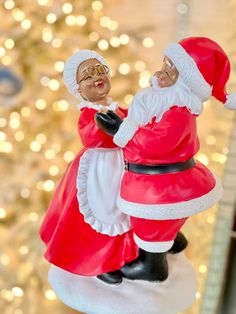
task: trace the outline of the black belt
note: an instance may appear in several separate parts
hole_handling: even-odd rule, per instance
[[[128,171],[136,173],[145,174],[162,174],[176,172],[180,172],[191,168],[195,166],[196,163],[193,157],[190,159],[184,162],[173,163],[169,164],[164,164],[152,165],[142,164],[130,163],[126,161],[125,162],[125,170]]]

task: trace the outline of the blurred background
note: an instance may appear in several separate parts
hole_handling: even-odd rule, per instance
[[[228,86],[229,91],[236,91],[236,0],[100,0],[5,0],[0,0],[0,31],[0,184],[0,309],[2,314],[40,314],[44,313],[71,314],[76,312],[60,303],[47,281],[47,272],[49,266],[43,258],[44,248],[38,236],[39,227],[55,188],[67,165],[81,148],[81,144],[76,132],[79,113],[76,108],[77,100],[66,91],[62,79],[62,73],[65,60],[77,50],[86,48],[98,50],[108,61],[112,70],[112,95],[123,107],[127,107],[136,91],[148,85],[149,76],[161,66],[162,54],[167,44],[187,36],[203,36],[210,37],[221,45],[229,56],[232,68],[232,73]],[[236,314],[236,308],[236,252],[235,204],[236,200],[236,142],[235,113],[224,108],[222,104],[212,99],[204,104],[204,111],[198,120],[201,149],[197,158],[222,178],[226,192],[221,202],[216,206],[190,219],[183,229],[191,243],[185,252],[197,272],[198,288],[194,305],[181,314]]]

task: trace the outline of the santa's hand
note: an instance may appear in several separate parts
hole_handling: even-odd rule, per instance
[[[106,133],[110,135],[115,135],[119,129],[120,126],[122,122],[122,119],[116,114],[113,111],[109,110],[108,110],[106,114],[99,112],[98,111],[95,115],[95,119],[96,123],[100,129],[101,129]]]

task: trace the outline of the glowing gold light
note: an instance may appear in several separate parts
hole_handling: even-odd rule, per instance
[[[5,266],[9,265],[10,261],[10,257],[6,254],[2,254],[0,257],[0,263],[4,266]]]
[[[227,158],[228,157],[223,154],[218,153],[214,153],[213,155],[212,153],[212,160],[216,162],[218,162],[222,164],[224,164],[226,162]]]
[[[208,157],[203,153],[199,153],[196,155],[196,159],[197,159],[202,163],[205,165],[208,165],[209,161]]]
[[[97,11],[102,10],[103,6],[103,3],[100,1],[93,1],[91,5],[93,10]]]
[[[0,127],[5,127],[7,124],[7,120],[4,118],[0,118]]]
[[[116,47],[120,46],[120,41],[119,37],[114,36],[114,37],[111,38],[110,41],[111,46]]]
[[[21,26],[22,28],[27,30],[28,29],[30,28],[32,24],[30,20],[28,19],[26,19],[21,22]]]
[[[24,133],[22,131],[18,131],[15,133],[15,137],[16,141],[18,141],[19,142],[24,140]]]
[[[216,138],[214,136],[210,135],[208,137],[207,135],[206,142],[208,145],[214,145],[216,142]]]
[[[41,85],[46,87],[46,85],[47,87],[50,81],[50,79],[48,77],[44,76],[40,79],[40,81]]]
[[[14,111],[10,114],[10,119],[20,119],[20,114],[18,112]]]
[[[29,220],[33,222],[37,221],[39,217],[39,215],[35,212],[31,212],[29,215]],[[48,185],[46,184],[51,184],[49,183],[45,183],[47,182],[48,181],[44,182],[43,186],[45,190],[45,184]]]
[[[20,120],[17,118],[14,118],[10,119],[10,120],[9,124],[12,129],[16,129],[19,128],[20,124]]]
[[[53,191],[54,187],[55,187],[55,183],[51,180],[46,180],[43,185],[43,189],[48,192]]]
[[[13,287],[12,290],[12,294],[16,297],[22,297],[24,295],[24,291],[19,287]]]
[[[0,47],[0,57],[3,57],[5,55],[6,51],[4,47]]]
[[[200,273],[205,273],[207,270],[207,266],[205,265],[200,265],[199,268],[198,268]]]
[[[30,147],[33,152],[39,152],[40,151],[42,147],[40,143],[37,141],[33,141],[30,143]]]
[[[53,290],[46,290],[45,293],[45,297],[49,300],[55,300],[56,299],[56,295]]]
[[[215,221],[215,217],[213,215],[209,215],[211,216],[208,216],[206,220],[209,224],[213,224]]]
[[[110,25],[111,21],[111,20],[108,16],[104,16],[100,18],[100,25],[103,27],[108,27]]]
[[[128,74],[130,72],[130,68],[129,64],[125,63],[122,63],[119,67],[119,72],[124,75]]]
[[[75,156],[75,155],[72,151],[68,151],[64,153],[64,157],[63,155],[65,161],[69,162],[73,160]]]
[[[43,99],[38,99],[35,103],[35,107],[40,110],[44,110],[46,108],[47,104],[45,100]]]
[[[40,133],[36,136],[36,140],[41,144],[42,144],[46,143],[47,139],[47,136],[45,134],[41,133]]]
[[[89,35],[89,39],[94,42],[98,40],[99,38],[99,34],[96,32],[91,32]]]
[[[30,190],[26,188],[25,188],[23,189],[22,189],[20,193],[21,197],[26,199],[29,198],[30,194]]]
[[[13,0],[8,0],[4,2],[4,5],[5,9],[10,10],[14,8],[15,4]]]
[[[60,100],[56,102],[53,104],[53,109],[56,111],[67,111],[69,107],[69,105],[67,101],[65,100]]]
[[[25,13],[19,9],[18,8],[14,8],[16,9],[13,9],[12,14],[15,20],[19,22],[23,21],[25,17]]]
[[[54,66],[55,69],[59,72],[63,72],[64,66],[64,62],[62,61],[57,61]]]
[[[37,182],[36,186],[38,190],[43,190],[44,182],[42,181],[38,181],[40,182]]]
[[[4,153],[8,153],[12,152],[13,148],[12,144],[10,142],[4,141],[6,142],[1,142],[0,145],[0,152]]]
[[[196,299],[200,299],[201,297],[201,293],[199,292],[198,291],[195,295]]]
[[[144,62],[142,61],[137,61],[134,66],[136,71],[141,72],[145,70],[146,66]]]
[[[4,44],[7,49],[12,49],[15,45],[15,43],[13,39],[7,38],[9,39],[6,39]]]
[[[76,16],[72,15],[68,15],[65,20],[65,21],[67,25],[72,26],[76,24]]]
[[[101,40],[99,40],[98,45],[99,49],[103,50],[107,50],[109,48],[109,44],[107,40],[103,39]]]
[[[49,0],[38,0],[38,4],[42,6],[46,6],[48,4]]]
[[[21,110],[21,114],[23,117],[27,117],[30,116],[31,112],[31,109],[28,107],[23,107]]]
[[[0,131],[0,142],[2,142],[6,140],[6,134],[4,132]]]
[[[1,296],[5,299],[10,302],[14,299],[14,297],[11,291],[6,289],[2,289],[1,292]]]
[[[87,18],[85,16],[81,15],[80,15],[76,17],[76,24],[82,26],[86,24],[87,22]]]
[[[54,165],[50,167],[49,170],[49,174],[53,176],[56,176],[59,172],[59,168],[55,165]]]
[[[67,2],[63,4],[62,9],[63,13],[68,14],[70,14],[72,12],[73,8],[72,4]]]
[[[140,87],[144,88],[148,86],[149,86],[150,72],[148,71],[143,71],[140,73],[140,77],[139,82]]]
[[[28,254],[29,250],[30,249],[26,246],[21,246],[19,249],[21,255],[25,255]]]
[[[124,34],[120,35],[119,39],[120,37],[120,42],[123,46],[124,45],[128,44],[130,39],[128,35],[127,34]]]
[[[53,39],[53,37],[52,30],[49,28],[44,28],[42,32],[42,37],[43,41],[48,43],[49,42]]]
[[[53,39],[51,43],[54,48],[58,48],[62,46],[62,40],[60,38],[57,38]]]
[[[228,155],[229,151],[229,148],[228,147],[224,147],[222,150],[222,152],[224,155]]]
[[[6,65],[10,65],[12,61],[12,58],[9,56],[4,56],[2,59],[2,64]]]
[[[133,98],[133,95],[132,94],[128,94],[124,97],[124,101],[126,104],[130,104]]]
[[[46,18],[47,22],[50,24],[52,24],[56,22],[57,18],[56,14],[52,13],[49,13]]]
[[[0,208],[0,219],[4,219],[5,218],[7,214],[5,209],[4,208]]]
[[[47,150],[46,150],[44,154],[46,159],[50,160],[54,159],[56,154],[54,150],[53,149],[49,149]]]
[[[118,27],[118,22],[114,21],[112,21],[108,24],[108,28],[113,31],[117,29]]]
[[[149,37],[145,38],[143,41],[143,45],[145,48],[149,48],[153,47],[154,43],[153,39]]]
[[[55,80],[57,79],[54,79],[50,80],[48,85],[51,90],[55,91],[59,89],[60,87],[59,81]]]

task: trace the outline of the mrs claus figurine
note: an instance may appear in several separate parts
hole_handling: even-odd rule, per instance
[[[137,259],[139,251],[134,239],[129,216],[117,207],[117,199],[120,187],[120,183],[124,170],[124,164],[122,151],[113,141],[113,137],[99,129],[95,122],[95,114],[105,109],[114,113],[122,119],[126,116],[127,110],[121,108],[108,97],[111,87],[108,64],[96,51],[82,50],[73,55],[66,61],[64,69],[64,81],[69,92],[80,100],[79,109],[78,132],[84,148],[69,165],[54,194],[40,230],[40,235],[47,247],[45,257],[50,262],[49,281],[59,297],[63,302],[74,309],[82,311],[88,314],[129,314],[134,313],[173,314],[186,308],[193,302],[196,289],[195,275],[193,269],[183,254],[178,252],[184,249],[186,245],[186,239],[180,233],[180,245],[177,240],[170,248],[170,253],[168,259],[171,270],[168,279],[163,283],[144,281],[132,281],[124,278],[120,269],[124,266]]]
[[[196,117],[201,114],[204,101],[208,100],[211,95],[225,104],[225,108],[236,109],[236,94],[227,95],[226,86],[230,72],[230,64],[227,56],[220,46],[209,38],[199,37],[191,37],[182,40],[177,44],[170,44],[164,52],[164,59],[162,67],[151,79],[152,85],[136,94],[128,110],[128,115],[123,121],[112,112],[96,114],[96,120],[101,129],[114,136],[114,143],[123,148],[126,170],[122,179],[119,198],[117,204],[121,211],[131,216],[131,222],[134,234],[134,240],[146,258],[137,260],[125,266],[121,270],[124,276],[131,279],[147,279],[153,277],[153,269],[155,268],[156,278],[166,279],[168,275],[167,253],[173,244],[176,235],[188,217],[198,213],[210,207],[220,199],[223,191],[220,180],[212,174],[210,170],[193,158],[199,149],[199,143],[196,126]]]

